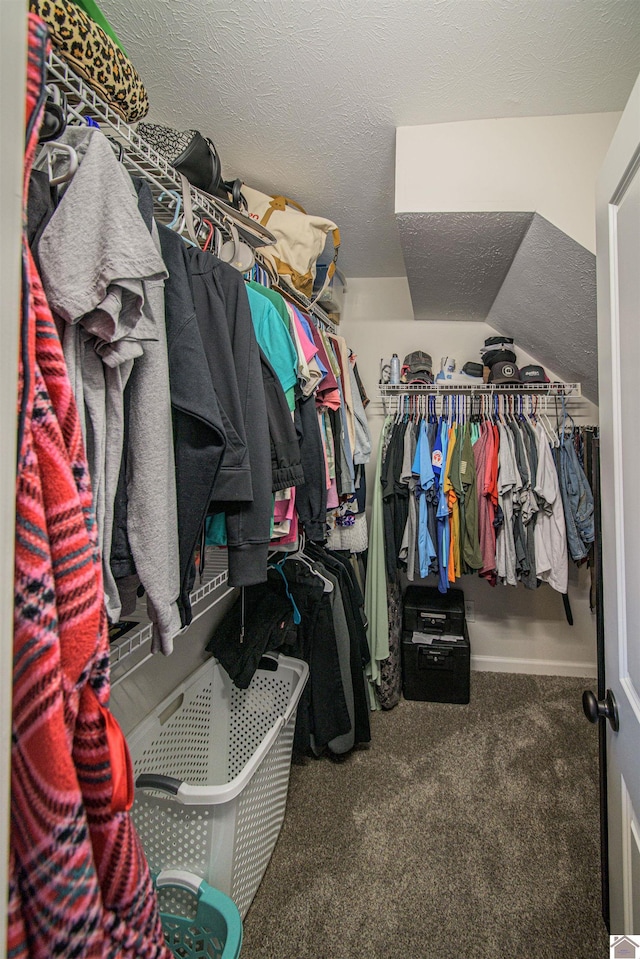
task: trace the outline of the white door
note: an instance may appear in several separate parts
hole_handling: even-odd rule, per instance
[[[607,749],[611,934],[640,934],[640,77],[634,88],[607,155],[597,185],[598,346],[601,447],[602,529],[606,684],[615,698],[619,716],[619,732],[607,726]]]

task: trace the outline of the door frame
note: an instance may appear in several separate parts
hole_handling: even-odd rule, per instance
[[[627,383],[623,382],[620,361],[620,329],[626,329],[618,311],[616,216],[618,203],[624,197],[633,177],[640,178],[640,76],[634,86],[602,167],[596,186],[598,330],[600,437],[602,491],[603,607],[605,638],[604,646],[608,684],[617,698],[620,732],[614,733],[604,720],[607,758],[608,847],[610,920],[615,934],[631,934],[632,901],[631,863],[632,795],[637,808],[640,795],[640,763],[629,761],[632,753],[627,741],[639,721],[637,695],[628,678],[626,669],[627,643],[634,642],[637,624],[627,624],[627,585],[625,579],[625,553],[622,412]],[[629,778],[630,790],[626,786],[625,775]]]

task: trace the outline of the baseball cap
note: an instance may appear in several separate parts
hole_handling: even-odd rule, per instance
[[[548,383],[549,379],[543,367],[536,364],[530,364],[520,368],[520,383]]]
[[[462,372],[470,376],[481,378],[483,374],[483,365],[472,361],[467,361],[462,368]]]
[[[490,367],[499,362],[516,363],[516,355],[513,350],[501,348],[495,348],[483,353],[482,357],[484,365]]]
[[[415,380],[421,380],[427,382],[432,382],[432,357],[424,351],[418,350],[412,352],[405,356],[402,370],[403,382],[409,382]]]
[[[413,373],[422,372],[427,372],[431,373],[433,365],[431,356],[423,351],[419,350],[406,355],[404,361],[404,367],[407,367],[409,371]]]
[[[489,348],[493,348],[497,346],[511,345],[515,342],[513,338],[500,335],[490,337],[485,340],[484,347],[480,352],[483,353]]]
[[[502,361],[494,364],[491,368],[488,379],[488,383],[503,384],[520,384],[519,370],[515,364],[509,361]]]

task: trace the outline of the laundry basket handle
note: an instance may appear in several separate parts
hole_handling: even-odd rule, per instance
[[[158,774],[148,773],[139,775],[136,780],[136,787],[142,789],[155,789],[177,795],[183,782],[176,778]]]
[[[196,895],[200,894],[202,890],[203,880],[198,876],[188,871],[177,869],[165,869],[160,872],[156,878],[156,887],[159,888],[166,886],[176,886],[187,889]]]

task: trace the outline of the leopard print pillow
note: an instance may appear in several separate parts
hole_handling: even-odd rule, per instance
[[[126,55],[102,29],[88,17],[84,11],[68,0],[29,0],[29,8],[47,24],[51,38],[59,53],[76,73],[116,112],[127,122],[136,122],[148,114],[149,104],[147,93],[137,72]]]

